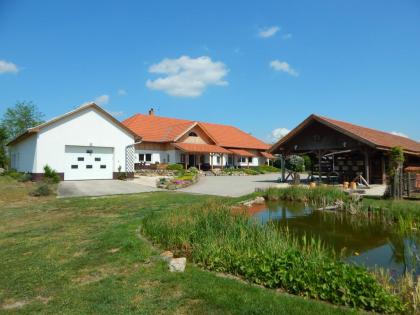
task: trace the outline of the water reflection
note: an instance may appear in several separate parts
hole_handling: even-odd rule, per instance
[[[263,224],[272,221],[280,227],[288,227],[290,231],[300,236],[305,234],[319,238],[328,246],[332,247],[338,253],[342,255],[347,262],[353,263],[370,267],[378,266],[388,269],[395,276],[400,275],[406,271],[412,271],[420,276],[418,242],[414,235],[404,237],[397,233],[389,226],[378,220],[363,219],[342,213],[336,214],[320,211],[313,211],[310,207],[297,203],[282,203],[272,202],[265,205],[259,205],[251,208],[250,211],[254,219]]]

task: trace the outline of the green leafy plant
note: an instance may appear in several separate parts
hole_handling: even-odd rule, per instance
[[[286,169],[287,169],[293,172],[301,172],[305,171],[305,161],[303,157],[296,155],[291,155],[286,158],[285,163]]]
[[[166,168],[168,170],[180,171],[184,169],[184,166],[181,164],[168,164]]]
[[[39,197],[42,196],[47,196],[51,195],[52,191],[50,187],[47,183],[39,183],[36,188],[30,194],[33,196]]]
[[[56,171],[52,169],[49,165],[45,165],[44,168],[44,180],[48,181],[52,183],[56,183],[60,182],[60,178]]]
[[[156,242],[178,255],[186,255],[194,262],[209,270],[233,274],[253,283],[270,288],[279,288],[289,293],[330,302],[339,305],[344,305],[382,313],[396,313],[405,311],[400,299],[386,290],[373,275],[363,268],[347,264],[336,259],[330,250],[325,248],[319,240],[308,238],[298,239],[286,230],[280,230],[272,224],[261,225],[254,222],[244,213],[232,214],[231,209],[222,203],[212,202],[195,207],[162,213],[155,213],[143,220],[143,231]]]

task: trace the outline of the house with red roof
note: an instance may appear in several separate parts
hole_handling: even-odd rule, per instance
[[[121,123],[143,140],[135,146],[135,165],[136,169],[147,168],[157,164],[180,163],[186,168],[194,166],[200,169],[222,168],[226,166],[239,167],[251,167],[269,163],[269,161],[275,158],[272,154],[268,153],[269,145],[249,134],[233,126],[204,122],[157,116],[152,108],[147,114],[135,114]]]
[[[271,147],[268,152],[285,156],[293,154],[308,155],[312,161],[311,174],[318,179],[333,179],[339,182],[350,181],[362,177],[368,184],[375,183],[385,184],[390,150],[394,147],[402,147],[405,157],[405,166],[407,170],[419,168],[420,164],[420,143],[408,138],[334,119],[312,114],[290,132]]]

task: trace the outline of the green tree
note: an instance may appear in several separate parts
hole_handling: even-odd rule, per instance
[[[0,125],[0,168],[5,168],[8,164],[8,158],[6,149],[6,145],[9,137],[7,131],[7,130],[4,126]]]
[[[1,123],[4,128],[6,128],[9,140],[14,138],[25,131],[29,128],[33,127],[42,123],[44,115],[40,112],[35,104],[31,102],[23,101],[21,102],[17,102],[14,107],[7,108]]]

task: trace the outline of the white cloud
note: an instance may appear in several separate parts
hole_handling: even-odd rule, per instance
[[[409,138],[407,135],[401,132],[396,131],[392,131],[391,134],[407,138]]]
[[[287,73],[293,76],[298,76],[299,74],[296,70],[291,67],[287,62],[276,60],[274,60],[270,62],[270,67],[277,71],[279,71]]]
[[[287,39],[291,39],[292,38],[292,34],[290,33],[286,33],[288,34],[284,34],[282,37],[282,39],[287,40]]]
[[[290,131],[289,129],[282,127],[281,128],[277,128],[273,130],[272,131],[269,136],[269,141],[275,142],[279,140],[288,134]]]
[[[270,26],[272,27],[267,27],[259,31],[258,36],[262,38],[268,38],[274,36],[280,29],[280,27],[276,26]]]
[[[165,75],[154,80],[147,80],[146,85],[150,89],[163,91],[169,95],[181,97],[196,97],[201,95],[209,85],[225,86],[229,83],[222,79],[227,75],[228,70],[223,62],[213,62],[210,57],[206,56],[199,57],[194,59],[187,56],[183,56],[177,59],[164,59],[160,62],[149,67],[149,73]]]
[[[103,106],[104,105],[108,104],[110,100],[110,96],[108,95],[103,95],[96,97],[94,101],[95,104]]]
[[[117,94],[121,96],[123,96],[127,95],[127,91],[124,89],[118,89]]]
[[[13,63],[12,62],[8,62],[4,60],[0,60],[0,74],[5,73],[18,73],[19,71],[18,67]]]

